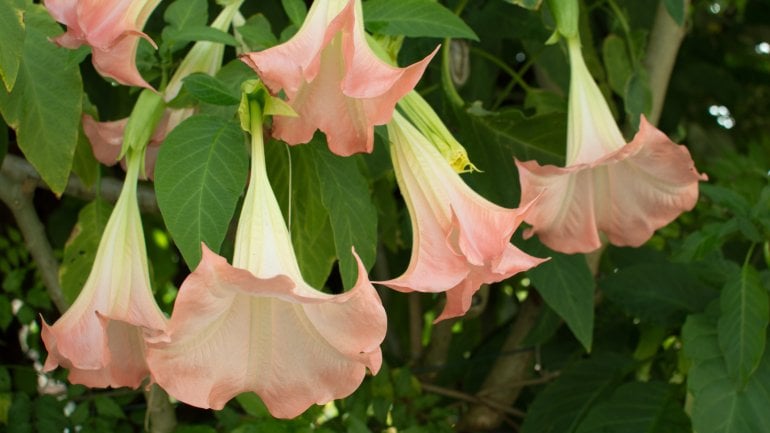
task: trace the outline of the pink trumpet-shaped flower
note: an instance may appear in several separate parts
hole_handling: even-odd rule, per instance
[[[253,132],[252,174],[239,222],[232,266],[204,246],[201,263],[181,286],[166,336],[150,344],[148,360],[154,380],[178,400],[198,407],[220,409],[235,395],[251,391],[259,395],[273,416],[284,418],[296,417],[314,403],[321,404],[349,395],[361,384],[367,368],[376,374],[383,358],[379,347],[386,333],[386,316],[380,300],[359,260],[358,281],[350,291],[339,295],[324,294],[310,287],[302,278],[284,220],[266,175],[260,128]]]
[[[67,26],[67,32],[53,40],[60,45],[73,49],[85,44],[92,47],[92,62],[97,71],[104,76],[110,77],[122,84],[150,88],[152,88],[141,76],[136,67],[136,54],[140,38],[144,38],[154,45],[154,43],[142,30],[148,18],[161,0],[45,0],[45,6],[53,17],[59,22]]]
[[[522,192],[520,201],[525,204],[535,197],[540,197],[524,220],[533,226],[524,233],[526,238],[536,233],[544,244],[555,250],[567,253],[585,253],[598,249],[602,243],[600,232],[615,246],[639,246],[648,240],[656,229],[666,225],[683,212],[693,208],[698,198],[698,181],[708,179],[696,171],[691,156],[685,147],[674,143],[641,116],[640,129],[631,142],[626,143],[598,87],[584,63],[579,40],[575,38],[568,41],[571,66],[566,167],[541,166],[535,161],[517,162]]]
[[[275,117],[272,135],[293,145],[309,142],[317,128],[325,133],[331,151],[342,156],[363,152],[370,153],[373,148],[373,126],[385,124],[390,120],[397,101],[414,88],[435,52],[419,62],[405,68],[393,67],[379,59],[367,45],[360,0],[316,0],[312,5],[305,21],[296,35],[286,43],[266,50],[245,55],[241,59],[255,70],[272,92],[276,93],[283,89],[292,108],[298,113],[298,117]]]
[[[93,387],[138,387],[149,372],[144,356],[144,335],[164,332],[166,324],[166,318],[155,302],[151,291],[143,232],[136,197],[136,182],[141,161],[139,155],[133,155],[130,160],[126,182],[101,238],[92,270],[82,290],[73,305],[51,327],[43,321],[42,338],[49,353],[43,371],[49,371],[61,366],[70,370],[69,377],[70,382]]]
[[[398,278],[380,283],[397,290],[407,292],[414,291],[435,293],[447,292],[446,306],[436,321],[463,315],[470,308],[473,294],[479,290],[481,284],[498,282],[536,266],[546,260],[529,256],[510,243],[510,238],[525,216],[531,206],[527,205],[522,209],[506,209],[489,202],[466,185],[441,154],[420,132],[398,113],[394,113],[393,119],[388,125],[388,132],[391,143],[391,156],[399,185],[410,213],[413,230],[413,247],[411,259],[406,272]]]

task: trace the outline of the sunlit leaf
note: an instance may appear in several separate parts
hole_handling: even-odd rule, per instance
[[[77,298],[89,275],[94,261],[98,245],[112,211],[112,206],[103,200],[97,199],[82,208],[78,215],[78,220],[64,249],[64,254],[59,271],[59,277],[65,300],[70,304]]]
[[[82,82],[77,65],[70,63],[68,50],[57,46],[49,40],[61,33],[61,29],[41,5],[29,4],[25,13],[26,35],[23,46],[23,56],[13,90],[8,94],[4,87],[0,87],[0,111],[8,124],[16,131],[19,146],[29,161],[55,193],[61,194],[66,187],[77,143],[81,112]]]

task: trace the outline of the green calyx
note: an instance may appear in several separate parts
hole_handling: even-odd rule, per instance
[[[165,108],[165,103],[162,96],[154,90],[144,89],[137,100],[124,130],[123,145],[119,159],[125,156],[129,149],[139,152],[143,151],[146,147],[156,128],[163,116]]]
[[[579,31],[578,25],[580,12],[578,0],[548,0],[548,4],[557,26],[557,33],[568,39],[577,38]],[[548,42],[555,42],[554,39],[558,37],[555,33]]]
[[[279,98],[272,96],[264,84],[258,79],[245,81],[241,86],[242,92],[241,100],[238,111],[241,126],[244,131],[251,132],[253,127],[252,121],[256,120],[252,111],[259,110],[257,118],[264,122],[264,117],[278,115],[292,117],[297,117],[298,115],[288,103]]]

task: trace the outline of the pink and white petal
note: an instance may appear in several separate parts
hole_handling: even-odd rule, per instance
[[[600,247],[601,242],[597,228],[596,201],[594,194],[594,174],[589,166],[585,165],[563,168],[549,165],[541,167],[536,161],[516,162],[518,169],[521,188],[521,204],[537,199],[525,216],[525,221],[533,227],[524,232],[525,238],[537,234],[541,242],[554,250],[569,254],[590,252]]]
[[[116,163],[122,147],[124,129],[128,119],[127,118],[115,121],[99,122],[89,115],[84,113],[82,120],[84,132],[88,138],[92,148],[93,153],[96,159],[103,164],[110,166]]]
[[[438,317],[434,320],[434,324],[444,320],[463,316],[469,310],[472,305],[472,299],[474,294],[480,289],[482,282],[472,276],[469,276],[458,284],[450,289],[446,291],[446,300],[444,308]]]
[[[152,90],[152,86],[143,79],[136,66],[136,54],[139,42],[139,37],[129,35],[124,37],[115,45],[107,50],[102,50],[95,47],[92,50],[92,62],[97,71],[102,75],[113,78],[118,82],[124,85],[143,87]]]
[[[380,352],[380,345],[384,339],[387,331],[387,318],[379,296],[369,281],[366,270],[357,254],[353,252],[358,265],[358,278],[354,287],[349,291],[336,297],[335,302],[330,302],[304,306],[307,316],[324,339],[341,353],[352,359],[356,359],[365,364],[375,375],[381,365],[370,363],[370,355],[374,352]]]
[[[73,32],[75,34],[82,35],[82,31],[78,25],[77,14],[77,7],[79,0],[44,0],[44,4],[46,9],[56,21],[65,25],[69,28],[74,27]]]
[[[94,370],[89,369],[69,368],[68,378],[71,383],[84,385],[90,387],[125,387],[138,388],[150,372],[144,358],[144,342],[141,329],[137,327],[124,322],[100,317],[103,322],[108,338],[110,360],[104,367]]]
[[[675,219],[683,212],[691,210],[696,204],[698,196],[698,181],[708,179],[697,172],[687,149],[670,141],[667,136],[655,128],[642,118],[640,130],[628,147],[639,147],[636,152],[623,160],[608,166],[612,203],[611,218],[600,222],[600,229],[607,234],[609,241],[616,245],[639,246],[648,240],[656,230],[666,225]]]
[[[318,72],[321,51],[328,42],[327,35],[329,0],[318,0],[313,3],[301,28],[289,41],[274,47],[258,52],[244,54],[241,58],[247,65],[254,69],[272,92],[277,93],[282,89],[291,100],[305,83],[313,80]],[[336,25],[331,30],[337,31],[340,25]]]
[[[107,50],[114,46],[118,39],[122,37],[129,30],[138,31],[131,19],[127,14],[132,3],[136,3],[138,0],[79,0],[77,7],[78,24],[83,30],[89,43],[94,49]]]
[[[266,280],[242,276],[245,271],[231,268],[232,277],[215,274],[226,270],[218,259],[204,254],[201,264],[183,283],[170,323],[167,342],[152,342],[148,350],[148,360],[153,378],[173,396],[191,405],[219,409],[231,398],[243,392],[254,391],[259,395],[274,416],[287,418],[296,416],[314,403],[322,403],[349,395],[363,380],[366,368],[363,363],[342,353],[320,334],[306,312],[307,305],[267,296],[253,296],[245,293],[260,293],[259,289],[229,286],[255,282],[277,286],[267,289],[270,293],[290,290],[286,285],[285,277],[281,276]],[[335,315],[320,310],[314,313],[317,321]],[[348,296],[349,305],[356,309],[357,295]]]

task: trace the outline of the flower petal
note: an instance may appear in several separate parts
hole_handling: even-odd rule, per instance
[[[379,345],[385,334],[385,316],[378,297],[363,272],[355,288],[349,292],[335,297],[328,296],[311,299],[294,294],[294,282],[282,275],[266,279],[257,278],[248,271],[231,267],[223,259],[205,249],[201,263],[182,285],[169,326],[168,342],[152,342],[148,351],[148,361],[154,379],[173,396],[191,405],[219,409],[231,398],[243,392],[254,391],[261,397],[272,414],[277,417],[288,418],[298,415],[314,403],[320,404],[349,395],[363,380],[367,364],[373,371],[379,367]]]
[[[541,194],[541,198],[524,220],[534,226],[524,234],[530,236],[536,233],[544,244],[555,250],[567,253],[586,253],[601,247],[600,232],[605,234],[611,243],[622,246],[639,246],[648,240],[657,229],[668,224],[680,214],[693,208],[698,198],[698,181],[708,179],[697,172],[689,153],[685,147],[674,143],[642,117],[640,130],[631,142],[591,164],[578,164],[569,167],[539,166],[535,161],[517,162],[522,191],[522,202]]]

